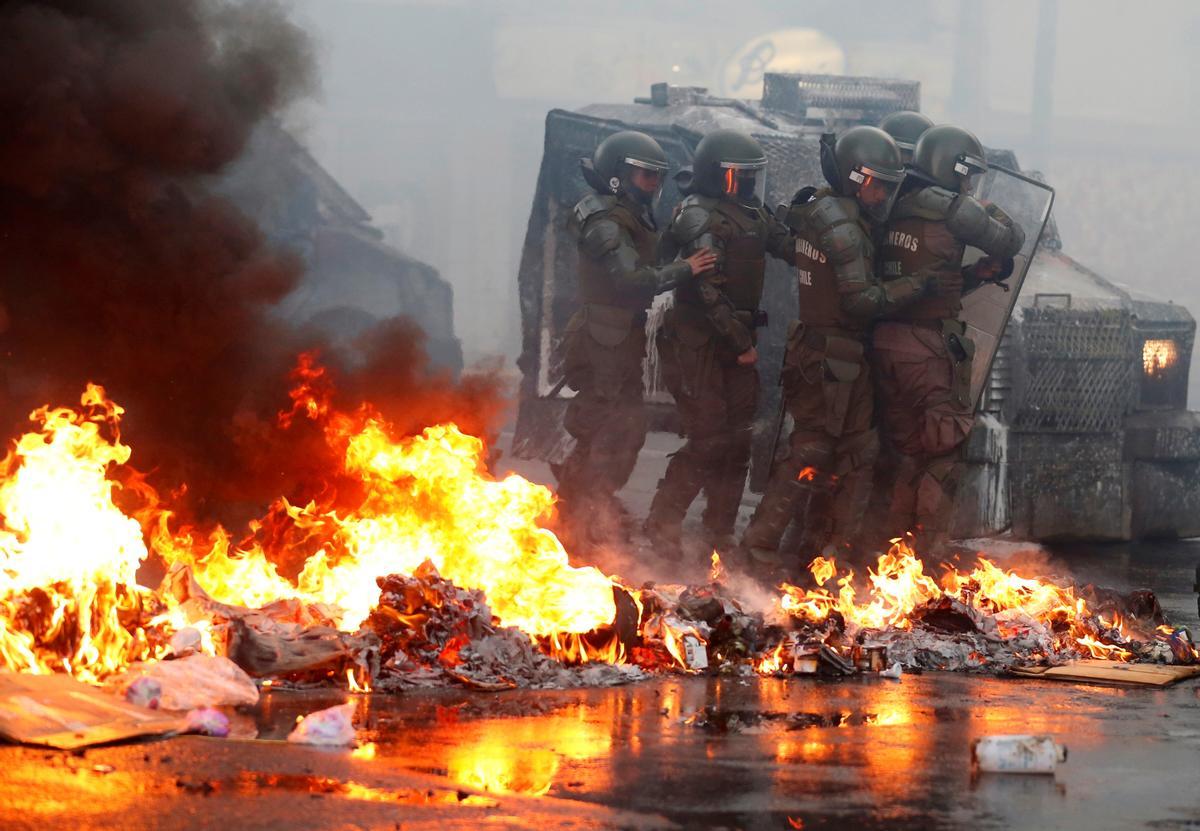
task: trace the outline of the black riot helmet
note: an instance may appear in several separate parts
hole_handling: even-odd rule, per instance
[[[937,185],[956,192],[969,193],[973,191],[976,178],[987,172],[988,167],[982,145],[975,135],[961,128],[950,125],[940,125],[929,129],[919,139],[914,149],[913,167]]]
[[[879,128],[891,136],[900,150],[902,162],[907,165],[911,163],[916,142],[925,131],[934,125],[932,120],[918,112],[906,110],[894,112],[886,116],[879,124]]]
[[[841,195],[856,198],[866,214],[878,223],[886,220],[904,179],[904,169],[900,159],[900,152],[892,138],[878,127],[859,126],[849,129],[834,141],[830,133],[821,138],[821,161],[823,172],[834,191]]]
[[[693,163],[692,180],[685,185],[685,189],[716,198],[724,198],[752,207],[762,206],[765,195],[765,178],[767,158],[760,144],[748,134],[733,129],[717,129],[705,135],[696,147]]]
[[[620,131],[605,138],[596,148],[591,159],[581,159],[581,165],[585,179],[597,192],[617,195],[624,194],[643,204],[651,204],[661,188],[662,179],[669,166],[666,154],[656,140],[647,134],[635,131]],[[657,174],[658,185],[651,191],[633,183],[635,169],[641,169]]]

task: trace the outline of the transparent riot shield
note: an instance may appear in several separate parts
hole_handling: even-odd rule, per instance
[[[1015,256],[1013,273],[1001,283],[986,283],[965,295],[960,319],[967,324],[967,336],[974,340],[975,348],[971,384],[972,403],[977,408],[990,375],[992,364],[1049,216],[1054,198],[1054,190],[1040,181],[992,164],[973,195],[985,204],[995,204],[1025,230],[1025,241],[1021,251]],[[982,256],[982,252],[970,248],[964,258],[964,264],[971,264]]]

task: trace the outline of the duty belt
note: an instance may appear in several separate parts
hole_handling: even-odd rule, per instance
[[[915,327],[929,330],[945,334],[952,334],[961,336],[966,334],[966,324],[956,318],[947,318],[945,319],[921,319],[905,321],[895,321],[899,323],[906,323]]]
[[[801,338],[805,345],[817,351],[825,352],[831,340],[839,340],[854,341],[864,345],[869,335],[865,332],[857,332],[834,327],[807,327],[801,324],[802,331]]]

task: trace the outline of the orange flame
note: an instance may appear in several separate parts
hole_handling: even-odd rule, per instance
[[[392,573],[411,573],[428,558],[444,577],[463,587],[482,589],[501,624],[518,627],[531,634],[583,633],[611,623],[615,615],[612,581],[594,568],[571,568],[560,540],[537,522],[551,513],[553,493],[514,474],[497,481],[485,470],[483,441],[461,432],[452,424],[427,428],[421,435],[397,441],[390,438],[388,424],[370,416],[359,431],[349,432],[349,418],[331,429],[331,440],[345,443],[345,470],[362,480],[366,495],[358,509],[345,515],[310,504],[300,508],[281,501],[281,514],[297,527],[314,529],[330,541],[307,559],[294,584],[280,576],[267,553],[260,548],[230,552],[228,535],[220,530],[209,536],[210,549],[195,545],[193,532],[171,533],[164,514],[153,544],[168,562],[190,564],[199,583],[216,601],[253,607],[284,597],[326,604],[340,610],[334,616],[343,630],[356,630],[379,598],[376,577]]]
[[[725,570],[718,552],[714,550],[711,556],[711,564],[709,576],[710,583],[719,583],[725,578]]]
[[[0,465],[0,620],[0,659],[10,669],[38,673],[65,671],[94,682],[134,661],[155,656],[141,625],[130,626],[122,618],[136,620],[157,605],[151,593],[136,584],[136,570],[148,554],[138,522],[122,513],[112,501],[117,485],[106,477],[111,466],[125,464],[131,450],[120,442],[117,425],[122,409],[107,400],[102,387],[89,384],[81,398],[81,410],[40,408],[29,416],[38,429],[22,435]]]
[[[912,628],[914,609],[946,596],[991,615],[1014,611],[1055,630],[1065,627],[1069,646],[1081,655],[1123,661],[1132,660],[1133,654],[1122,646],[1101,642],[1088,622],[1096,619],[1074,589],[1036,578],[1027,578],[1001,568],[981,555],[969,573],[947,565],[940,583],[925,573],[925,565],[905,540],[895,540],[889,551],[879,557],[875,568],[867,571],[868,596],[860,602],[857,598],[853,569],[837,580],[837,594],[822,586],[838,576],[835,560],[818,557],[809,566],[820,589],[808,590],[786,583],[781,586],[780,609],[789,615],[819,624],[836,611],[848,624],[865,629]],[[1111,623],[1099,619],[1100,625],[1123,638],[1133,637],[1118,614]],[[1007,637],[1018,634],[1020,624],[1008,622],[1013,618],[1003,616],[996,618],[1000,634]],[[768,671],[778,671],[772,655],[762,662]]]
[[[326,439],[343,453],[344,470],[362,484],[361,504],[343,512],[312,502],[299,507],[281,499],[260,525],[280,522],[315,545],[294,580],[281,575],[272,561],[281,555],[258,544],[238,549],[225,529],[174,528],[176,518],[145,483],[132,476],[147,507],[130,517],[112,501],[118,486],[109,476],[131,458],[116,429],[123,409],[106,399],[102,388],[89,384],[79,408],[39,409],[31,417],[37,429],[22,436],[0,466],[0,651],[3,666],[29,672],[66,671],[96,682],[133,662],[163,655],[169,630],[186,624],[183,615],[164,606],[174,600],[136,585],[136,571],[151,546],[168,564],[190,566],[197,581],[215,601],[253,608],[288,597],[319,605],[341,629],[356,631],[378,600],[377,576],[412,572],[427,558],[448,579],[465,588],[482,590],[499,622],[535,635],[569,637],[610,625],[616,615],[612,581],[594,568],[573,568],[559,539],[539,523],[553,512],[554,497],[548,489],[513,474],[498,480],[486,470],[484,443],[449,424],[430,427],[415,437],[393,438],[390,425],[367,409],[354,418],[331,410],[332,386],[311,355],[300,357],[291,411],[280,416],[282,424],[299,415],[324,421]],[[611,645],[584,653],[587,659],[618,660],[623,647]],[[366,677],[350,675],[350,688],[367,691]],[[209,652],[213,641],[201,621],[197,626]]]
[[[1178,348],[1174,339],[1150,339],[1145,341],[1143,345],[1143,367],[1145,375],[1152,377],[1158,377],[1174,366],[1178,360]]]

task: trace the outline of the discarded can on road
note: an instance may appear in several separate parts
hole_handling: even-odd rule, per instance
[[[972,744],[972,768],[977,773],[1053,774],[1058,763],[1067,761],[1067,748],[1056,743],[1053,737],[1048,735],[996,735],[977,738]]]
[[[707,669],[708,665],[707,646],[697,637],[690,633],[683,636],[682,641],[685,659],[688,669],[699,671]]]
[[[871,645],[865,644],[860,646],[856,646],[854,650],[854,660],[857,667],[860,671],[881,672],[887,668],[887,648],[883,645]]]

